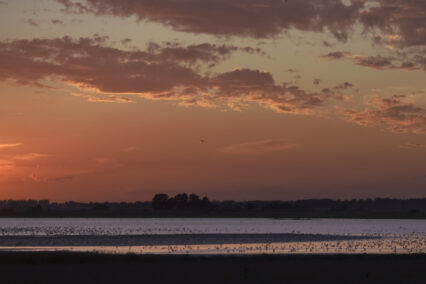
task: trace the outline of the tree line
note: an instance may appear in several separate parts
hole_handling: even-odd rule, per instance
[[[283,218],[419,218],[426,219],[426,199],[393,199],[387,198],[343,200],[321,199],[316,199],[289,201],[236,201],[232,200],[224,201],[210,200],[207,196],[201,197],[194,193],[181,193],[171,196],[165,193],[159,193],[154,195],[151,201],[121,202],[91,202],[87,203],[70,201],[62,203],[52,202],[48,200],[10,200],[0,201],[0,217],[260,217]]]
[[[166,209],[171,210],[196,210],[194,211],[203,210],[208,210],[212,205],[207,196],[201,198],[197,195],[193,193],[189,195],[189,196],[185,193],[178,194],[173,197],[169,197],[168,194],[161,193],[155,195],[152,200],[152,205],[153,209],[158,210]]]

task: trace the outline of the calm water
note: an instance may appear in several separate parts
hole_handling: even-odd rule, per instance
[[[25,236],[84,235],[101,235],[105,236],[159,234],[215,234],[282,233],[339,235],[372,236],[386,236],[421,235],[426,234],[426,220],[372,220],[350,219],[270,219],[262,218],[258,219],[240,218],[211,218],[207,219],[187,218],[159,218],[137,219],[129,218],[119,219],[113,218],[109,219],[81,218],[64,219],[54,218],[45,219],[41,218],[0,218],[0,236],[12,236],[16,235]]]
[[[187,254],[301,254],[354,253],[394,253],[398,254],[415,253],[426,253],[426,220],[371,220],[349,219],[248,219],[242,218],[222,219],[218,218],[202,219],[185,218],[147,219],[54,219],[20,219],[9,218],[0,220],[0,240],[16,236],[34,236],[34,240],[42,238],[52,240],[56,237],[67,238],[71,239],[75,236],[94,236],[98,238],[121,239],[117,236],[156,235],[176,235],[182,235],[190,241],[189,234],[303,234],[358,236],[363,237],[356,239],[320,241],[319,239],[267,243],[265,236],[260,236],[261,241],[257,243],[244,243],[194,244],[190,242],[183,245],[131,245],[123,243],[118,243],[113,246],[74,245],[68,246],[37,246],[36,242],[32,245],[8,245],[5,240],[1,245],[0,250],[12,250],[43,251],[47,250],[90,251],[110,253]]]

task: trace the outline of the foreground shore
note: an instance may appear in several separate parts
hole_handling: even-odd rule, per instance
[[[426,283],[426,255],[322,255],[310,256],[306,255],[250,256],[163,256],[141,255],[112,255],[88,253],[48,252],[0,252],[0,273],[3,283],[182,283],[336,283]]]

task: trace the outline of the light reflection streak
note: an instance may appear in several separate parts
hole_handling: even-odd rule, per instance
[[[247,255],[270,254],[421,254],[426,253],[426,236],[411,236],[413,237],[357,240],[305,242],[265,243],[237,244],[226,244],[174,245],[129,246],[61,246],[39,247],[34,246],[20,247],[0,247],[0,251],[56,251],[89,252],[119,254],[128,254],[126,253],[141,254],[182,255],[182,254],[199,255]]]

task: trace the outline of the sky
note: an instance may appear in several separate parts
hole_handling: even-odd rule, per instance
[[[426,1],[421,0],[52,0],[1,0],[0,5],[0,199],[48,199],[56,201],[125,201],[150,200],[155,193],[192,192],[218,200],[288,200],[318,198],[344,199],[385,197],[400,198],[426,198]]]

